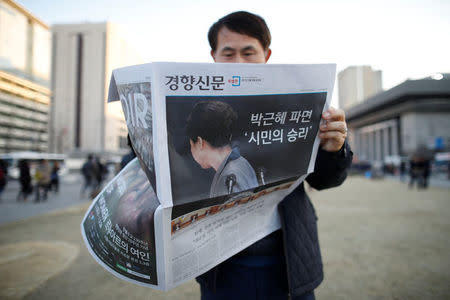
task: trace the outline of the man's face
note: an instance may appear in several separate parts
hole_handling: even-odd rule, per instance
[[[271,49],[264,50],[260,42],[255,38],[231,31],[225,27],[223,27],[218,31],[216,51],[211,51],[214,61],[220,63],[266,63],[271,55]]]

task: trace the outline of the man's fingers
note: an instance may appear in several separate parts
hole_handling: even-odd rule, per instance
[[[340,109],[336,109],[332,107],[329,108],[329,109],[322,114],[322,118],[326,120],[327,121],[345,121],[345,115],[344,111]]]
[[[325,123],[321,124],[320,129],[321,132],[332,131],[337,131],[341,133],[346,135],[347,133],[347,126],[345,122],[341,121],[338,121],[334,122],[323,122]]]
[[[341,148],[344,143],[347,136],[347,125],[345,121],[345,115],[343,110],[330,107],[327,111],[322,114],[322,118],[324,121],[320,126],[320,130],[319,135],[321,147],[323,150],[333,152],[337,151]]]
[[[320,132],[319,135],[319,136],[322,140],[333,139],[340,141],[341,140],[345,140],[345,139],[347,135],[346,133],[344,134],[338,131],[328,131],[324,132]]]

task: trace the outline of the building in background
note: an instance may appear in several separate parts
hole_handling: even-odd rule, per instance
[[[364,101],[366,99],[382,91],[382,72],[373,70],[370,66],[351,66],[338,73],[339,101],[340,108],[345,110]]]
[[[53,98],[51,108],[50,151],[72,155],[84,155],[88,153],[118,154],[128,151],[126,125],[119,102],[107,104],[106,100],[110,77],[113,69],[123,66],[142,63],[137,54],[129,47],[119,29],[115,24],[107,23],[85,24],[64,24],[52,26],[53,42],[53,78],[52,82]]]
[[[50,88],[51,54],[51,34],[48,26],[16,2],[9,0],[0,0],[0,153],[4,153],[16,151],[33,151],[48,152],[48,134],[49,106],[51,94]]]
[[[430,77],[419,80],[408,80],[389,90],[378,94],[351,108],[346,111],[346,118],[349,129],[349,139],[356,158],[361,161],[365,161],[381,165],[390,157],[410,156],[424,151],[430,153],[450,151],[450,73],[438,76]]]

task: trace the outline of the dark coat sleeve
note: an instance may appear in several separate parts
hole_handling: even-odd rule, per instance
[[[351,165],[353,154],[347,142],[345,142],[342,148],[337,152],[329,152],[319,149],[316,160],[314,173],[310,174],[306,179],[306,180],[310,186],[318,190],[339,186],[347,178],[347,169]]]

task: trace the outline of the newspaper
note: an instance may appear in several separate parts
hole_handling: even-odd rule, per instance
[[[336,66],[332,64],[305,65],[160,63],[152,63],[113,70],[108,101],[121,101],[131,140],[137,155],[105,188],[94,200],[82,221],[81,228],[86,245],[93,257],[111,273],[128,281],[162,290],[168,290],[202,274],[280,227],[277,205],[313,171],[319,145],[318,132],[322,112],[328,109],[334,84]]]

